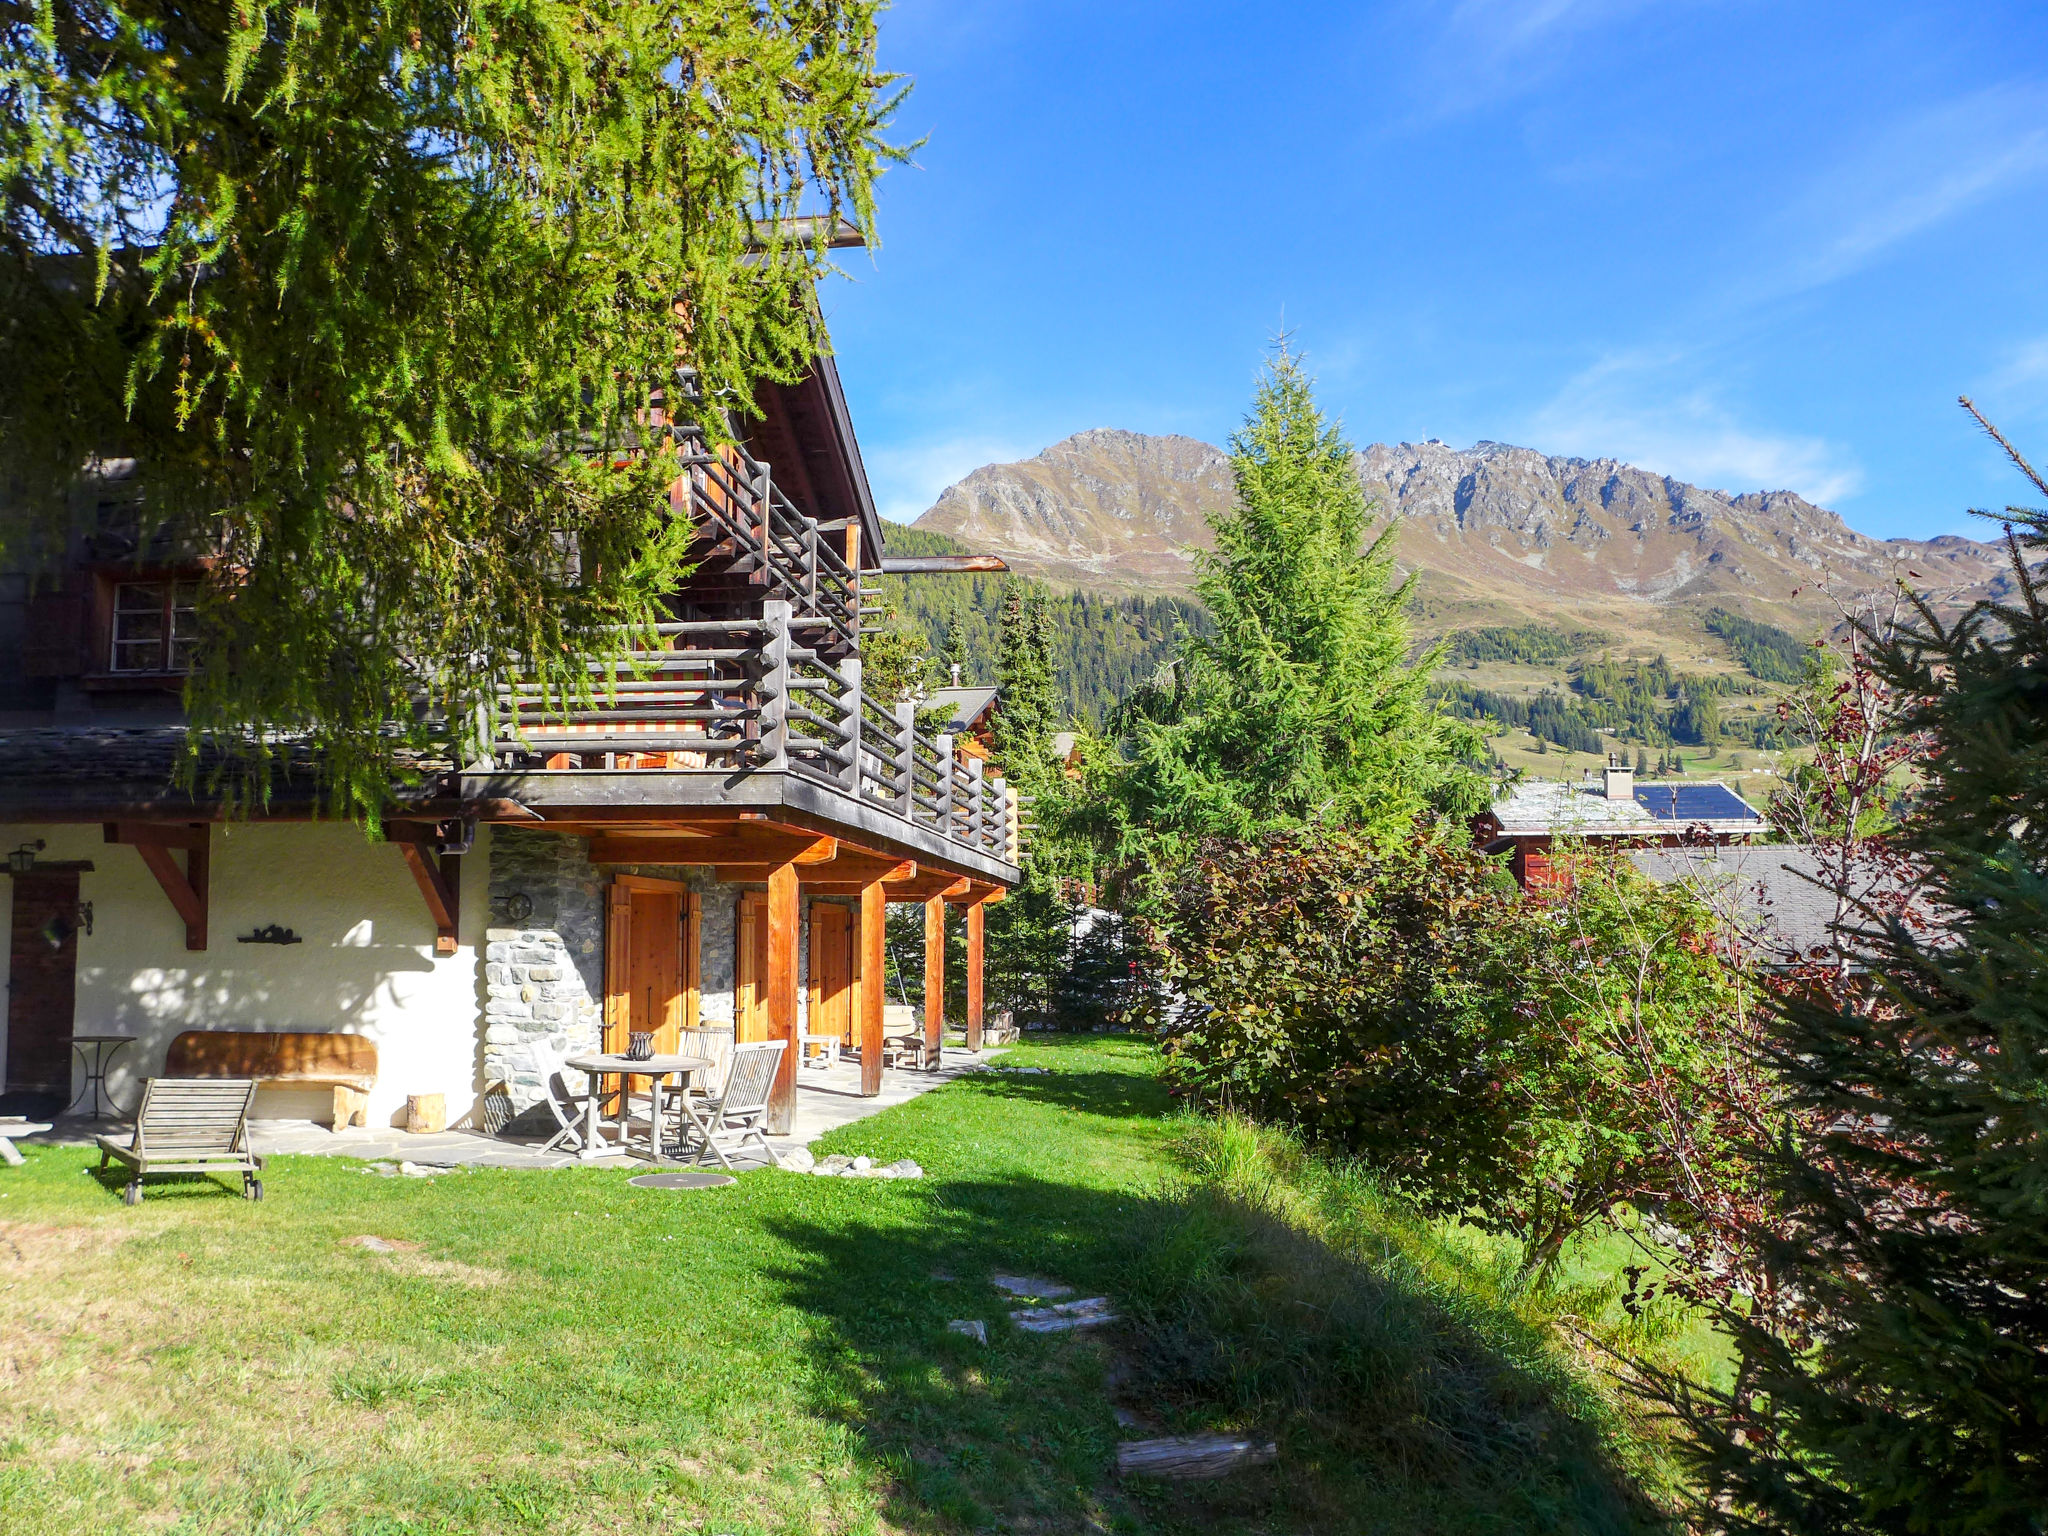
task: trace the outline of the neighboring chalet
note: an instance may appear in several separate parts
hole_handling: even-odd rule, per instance
[[[500,1082],[520,1110],[536,1102],[565,1057],[648,1030],[669,1050],[680,1027],[730,1021],[739,1039],[791,1040],[777,1092],[781,1129],[794,1108],[799,1025],[860,1047],[863,1093],[881,1090],[885,904],[915,901],[942,935],[946,903],[965,908],[968,1045],[981,1035],[984,908],[1020,879],[1017,803],[991,765],[916,727],[914,707],[861,692],[862,594],[882,571],[938,569],[932,560],[889,562],[834,362],[823,356],[800,384],[763,386],[741,448],[691,452],[669,502],[698,529],[696,574],[672,598],[644,679],[620,683],[615,704],[561,717],[508,686],[490,760],[442,769],[386,817],[382,841],[313,815],[304,775],[283,780],[261,815],[231,820],[213,799],[174,788],[196,568],[150,556],[122,526],[118,493],[60,569],[0,574],[0,818],[13,854],[4,1079],[10,1097],[74,1097],[85,1036],[127,1036],[108,1086],[128,1106],[182,1031],[360,1035],[369,1044],[368,1124],[402,1123],[408,1095],[443,1094],[451,1123]],[[258,1114],[321,1114],[305,1090],[266,1088]],[[925,1032],[936,1047],[946,987],[932,975]]]
[[[1718,781],[1636,783],[1630,767],[1610,764],[1599,777],[1580,782],[1528,781],[1513,785],[1475,824],[1475,840],[1488,852],[1512,851],[1511,871],[1524,890],[1556,883],[1550,852],[1557,838],[1611,849],[1740,843],[1769,831],[1769,823],[1734,790]]]

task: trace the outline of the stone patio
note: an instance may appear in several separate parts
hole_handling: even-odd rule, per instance
[[[543,1138],[495,1138],[465,1128],[420,1135],[389,1127],[347,1128],[338,1132],[307,1120],[251,1120],[251,1139],[259,1155],[325,1155],[438,1167],[465,1166],[543,1169],[576,1166],[582,1161],[573,1154],[541,1152]],[[799,1071],[795,1121],[790,1135],[770,1138],[778,1152],[804,1146],[828,1132],[906,1102],[969,1073],[983,1070],[1001,1052],[993,1049],[976,1054],[948,1046],[938,1071],[886,1070],[880,1095],[864,1099],[859,1093],[859,1066],[853,1063]],[[91,1145],[93,1137],[126,1128],[126,1121],[62,1117],[49,1132],[21,1139],[20,1145]],[[593,1160],[592,1166],[622,1166],[641,1161],[621,1152]]]

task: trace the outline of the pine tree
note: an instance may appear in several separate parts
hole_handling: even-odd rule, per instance
[[[1866,944],[1871,986],[1820,988],[1787,1004],[1776,1059],[1797,1118],[1814,1132],[1771,1161],[1783,1202],[1767,1252],[1775,1290],[1791,1308],[1731,1307],[1720,1318],[1740,1352],[1736,1387],[1728,1397],[1675,1393],[1702,1446],[1706,1522],[1725,1531],[2039,1533],[2048,1503],[2048,592],[2039,558],[2048,551],[2048,513],[2012,509],[2007,534],[2014,597],[1980,604],[1950,627],[1921,602],[1917,624],[1888,641],[1869,630],[1872,662],[1911,707],[1904,722],[1934,743],[1919,759],[1923,783],[1902,835],[1947,921],[1932,936],[1891,917]],[[2037,489],[2048,484],[2007,447]]]
[[[1133,764],[1121,780],[1126,857],[1149,861],[1206,834],[1240,835],[1316,817],[1394,832],[1431,804],[1471,812],[1484,805],[1483,750],[1474,729],[1443,714],[1425,692],[1441,651],[1410,663],[1411,637],[1403,612],[1410,586],[1394,572],[1391,522],[1367,539],[1370,512],[1349,445],[1317,407],[1301,360],[1282,346],[1262,380],[1244,427],[1231,441],[1237,505],[1212,519],[1216,548],[1202,557],[1197,591],[1216,623],[1213,633],[1186,641],[1173,667],[1133,700],[1128,719]]]

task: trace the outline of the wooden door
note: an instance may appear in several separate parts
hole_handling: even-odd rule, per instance
[[[13,876],[5,1090],[11,1093],[53,1094],[70,1099],[73,1020],[76,992],[78,874],[77,870]]]
[[[688,1012],[685,912],[690,894],[681,883],[621,875],[612,884],[608,902],[606,1050],[625,1051],[630,1032],[652,1032],[656,1051],[673,1053],[680,1044],[679,1033]]]
[[[654,1033],[654,1048],[657,1053],[672,1054],[677,1050],[684,1009],[682,977],[682,902],[680,893],[637,891],[632,894],[629,941],[630,1030]]]
[[[850,912],[845,906],[816,902],[810,912],[809,1006],[810,1010],[809,1033],[823,1035],[839,1035],[847,1046],[853,1045],[852,968]]]
[[[760,1042],[770,1038],[767,998],[768,960],[768,909],[766,892],[743,892],[739,898],[735,926],[735,1038],[738,1043]]]

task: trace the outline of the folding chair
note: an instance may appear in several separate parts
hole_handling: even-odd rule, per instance
[[[757,1145],[771,1165],[780,1167],[779,1159],[767,1140],[765,1129],[770,1097],[787,1041],[745,1043],[735,1049],[723,1093],[704,1103],[693,1164],[701,1164],[708,1150],[728,1172],[735,1171],[727,1149],[738,1151]]]

